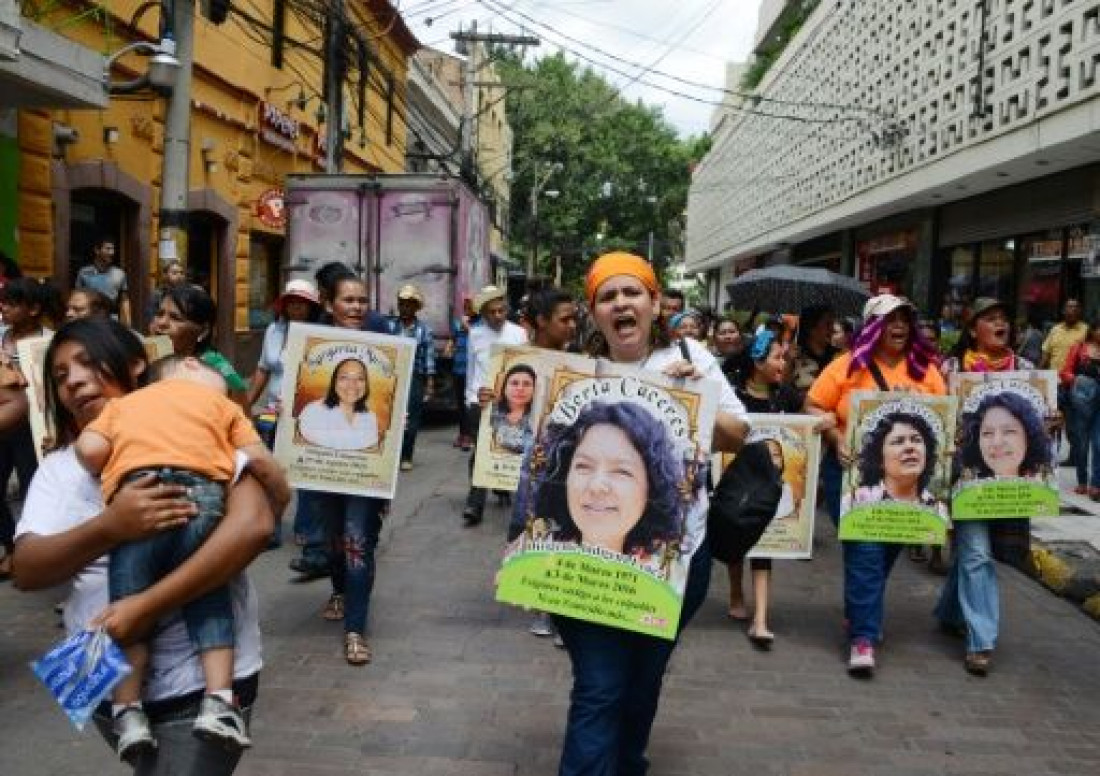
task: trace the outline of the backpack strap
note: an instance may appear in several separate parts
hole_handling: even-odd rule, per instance
[[[892,390],[888,383],[886,381],[879,367],[872,357],[869,361],[868,368],[875,382],[880,390],[887,392]]]

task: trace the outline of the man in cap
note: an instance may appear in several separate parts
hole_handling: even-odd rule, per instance
[[[418,319],[417,314],[424,305],[424,296],[415,285],[408,284],[401,287],[397,294],[398,315],[389,319],[388,324],[389,333],[414,339],[417,343],[407,408],[407,417],[401,452],[401,471],[407,471],[413,468],[412,461],[416,438],[419,428],[425,398],[430,398],[435,371],[435,345],[433,333],[428,326]]]
[[[487,403],[491,400],[492,392],[489,382],[489,366],[492,345],[522,345],[527,343],[527,336],[523,328],[507,320],[508,308],[504,289],[491,285],[481,289],[474,297],[473,305],[480,318],[479,322],[470,329],[468,344],[466,389],[465,399],[470,420],[468,428],[479,429],[482,402]],[[482,521],[487,494],[486,490],[471,485],[463,512],[463,518],[467,527],[475,526]],[[470,469],[472,475],[474,458],[471,454]]]

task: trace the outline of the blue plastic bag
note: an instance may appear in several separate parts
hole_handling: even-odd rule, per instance
[[[44,656],[30,664],[32,670],[58,702],[77,729],[82,730],[98,705],[132,669],[125,659],[123,652],[102,628],[94,631],[85,630],[66,639],[55,646]]]

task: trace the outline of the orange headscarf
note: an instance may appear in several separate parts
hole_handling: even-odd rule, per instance
[[[586,296],[590,306],[594,303],[595,296],[598,289],[605,281],[614,276],[625,275],[636,278],[655,296],[660,293],[660,287],[655,273],[651,264],[639,256],[623,252],[611,252],[603,255],[596,259],[589,270],[586,281]]]

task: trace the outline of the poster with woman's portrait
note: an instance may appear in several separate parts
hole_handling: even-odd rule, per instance
[[[275,443],[275,456],[286,469],[290,483],[297,488],[392,499],[396,486],[399,458],[416,342],[407,338],[314,325],[291,323],[287,336],[282,401]]]
[[[847,441],[855,462],[845,471],[838,538],[848,540],[935,545],[944,544],[949,521],[950,467],[953,453],[956,406],[956,397],[859,391],[852,394]]]
[[[43,383],[45,354],[52,339],[52,333],[46,335],[24,339],[17,342],[16,347],[21,371],[26,383],[26,392],[29,410],[29,422],[36,453],[40,462],[45,452],[46,448],[50,446],[53,436],[49,428],[45,411],[45,395]]]
[[[820,435],[815,431],[818,420],[811,416],[791,414],[749,414],[750,431],[747,442],[764,442],[782,478],[782,492],[775,516],[760,539],[746,557],[752,558],[793,559],[808,559],[812,557],[814,524],[820,456]],[[713,479],[718,480],[727,466],[732,463],[736,455],[724,453],[715,456],[717,468]]]
[[[513,522],[522,523],[522,531],[507,550],[498,579],[497,599],[506,602],[670,639],[675,637],[690,558],[704,538],[705,526],[704,492],[720,386],[707,381],[671,381],[657,375],[597,361],[567,357],[545,352],[537,356],[536,373],[546,381],[545,390],[537,392],[535,438],[526,455],[517,492]]]
[[[533,408],[539,381],[534,359],[539,352],[536,348],[493,345],[489,366],[489,379],[495,395],[494,400],[482,414],[478,435],[472,482],[477,487],[514,492],[518,486],[522,461],[526,447],[534,437]]]
[[[1057,374],[1051,370],[995,373],[961,373],[951,376],[951,391],[958,399],[957,443],[953,468],[952,519],[975,519],[1048,517],[1058,515],[1060,502],[1055,457],[1047,422],[1057,413]]]

